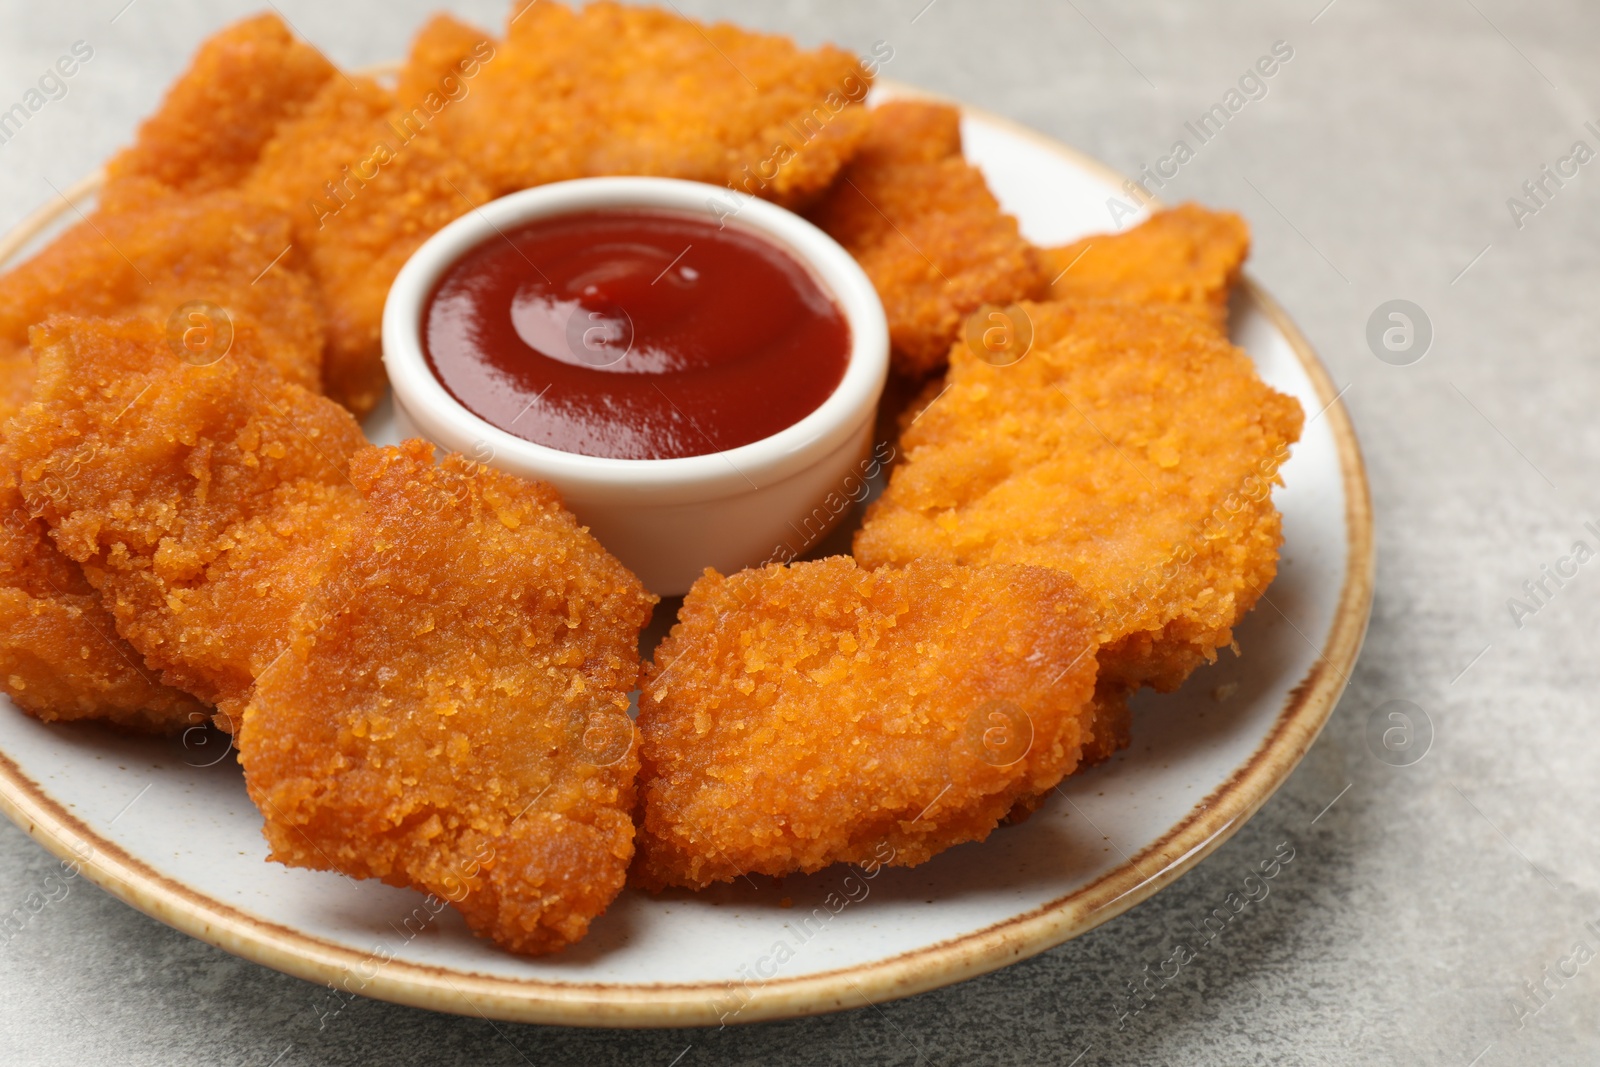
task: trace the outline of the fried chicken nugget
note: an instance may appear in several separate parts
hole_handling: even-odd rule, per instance
[[[1248,225],[1237,214],[1212,211],[1192,202],[1158,212],[1141,224],[1121,233],[1097,235],[1041,253],[1053,282],[1049,299],[1060,301],[1115,300],[1140,304],[1157,303],[1195,310],[1226,330],[1229,298],[1251,246]]]
[[[139,203],[148,180],[189,195],[236,186],[254,166],[260,152],[284,121],[296,115],[338,71],[316,49],[296,39],[276,14],[263,14],[232,24],[203,43],[187,71],[171,86],[159,110],[142,124],[135,143],[109,162],[102,203]]]
[[[427,113],[428,93],[439,96],[437,111],[452,105],[471,90],[470,82],[477,76],[484,62],[493,59],[496,51],[493,38],[482,30],[442,12],[431,17],[414,38],[408,57],[400,72],[395,93],[397,100],[408,103],[412,109],[422,107]]]
[[[901,442],[902,459],[882,497],[870,507],[854,543],[855,557],[870,568],[930,557],[970,564],[1005,562],[1055,568],[1071,576],[1097,611],[1101,704],[1114,713],[1118,694],[1146,684],[1167,692],[1232,640],[1232,629],[1274,578],[1282,526],[1270,494],[1304,419],[1299,403],[1263,384],[1248,356],[1191,313],[1108,302],[1021,304],[1032,323],[1033,348],[1015,364],[993,367],[959,345],[953,351],[947,391],[908,428]]]
[[[453,902],[476,932],[515,952],[539,955],[575,942],[622,888],[633,849],[632,809],[638,756],[627,699],[638,678],[637,640],[655,599],[564,510],[554,490],[451,456],[434,466],[432,445],[413,440],[398,448],[366,449],[351,462],[352,475],[367,505],[344,571],[307,603],[287,654],[260,679],[238,739],[249,792],[263,812],[273,860],[418,888]]]
[[[642,886],[699,888],[754,872],[778,876],[844,862],[915,866],[954,844],[986,838],[1019,798],[1048,791],[1078,764],[1095,673],[1091,615],[1070,581],[1052,570],[1007,566],[968,568],[931,560],[866,572],[845,556],[745,571],[726,578],[708,570],[686,597],[676,625],[647,670],[638,723],[642,739],[640,854],[632,876]]]
[[[142,317],[165,326],[184,305],[202,300],[223,307],[231,317],[248,318],[262,341],[261,353],[284,378],[318,390],[323,338],[321,322],[310,281],[296,269],[292,253],[265,270],[291,244],[288,222],[256,207],[238,193],[224,192],[195,197],[175,195],[146,180],[128,181],[127,187],[144,189],[142,204],[102,210],[70,229],[26,263],[0,277],[0,421],[13,415],[26,401],[34,378],[27,329],[58,313],[83,317]]]
[[[806,52],[786,38],[750,32],[725,23],[703,25],[667,11],[598,1],[575,11],[559,3],[543,0],[535,4],[517,3],[506,34],[466,97],[441,114],[439,122],[458,151],[486,173],[496,195],[547,182],[599,175],[649,175],[687,179],[727,186],[792,207],[806,203],[833,180],[866,131],[863,100],[872,80],[856,58],[831,45]]]
[[[327,571],[336,566],[361,502],[345,471],[349,457],[366,443],[349,412],[274,373],[246,319],[236,323],[233,350],[216,362],[200,367],[176,356],[162,328],[146,321],[56,318],[32,331],[39,372],[31,402],[9,423],[5,450],[30,510],[45,519],[61,552],[81,564],[124,637],[167,682],[218,706],[225,729],[258,674],[287,646],[289,618]]]
[[[266,148],[244,188],[287,217],[317,285],[327,329],[323,385],[325,392],[361,418],[377,404],[388,384],[381,362],[381,317],[389,287],[406,260],[434,232],[491,197],[473,163],[454,154],[435,133],[426,100],[403,101],[368,78],[334,78]]]
[[[962,159],[958,110],[938,103],[889,102],[873,109],[870,130],[858,154],[826,197],[807,215],[858,259],[879,293],[888,317],[894,370],[919,378],[942,366],[965,317],[985,304],[1005,305],[1042,295],[1048,280],[1034,248],[1020,236],[1015,219],[1003,213],[980,171]]]
[[[99,719],[141,731],[169,732],[206,722],[210,711],[188,694],[161,684],[136,651],[116,634],[114,621],[76,563],[63,556],[49,539],[43,522],[29,515],[13,478],[0,474],[0,584],[0,688],[23,710],[44,721]]]

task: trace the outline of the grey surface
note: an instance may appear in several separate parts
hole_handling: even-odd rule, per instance
[[[1089,935],[990,976],[915,998],[807,1021],[715,1031],[624,1033],[513,1026],[357,1000],[331,1019],[317,988],[227,955],[148,919],[81,881],[0,949],[0,1062],[51,1064],[709,1064],[713,1063],[1446,1064],[1597,1063],[1600,1055],[1600,959],[1545,987],[1543,1011],[1519,1022],[1514,1006],[1582,942],[1599,952],[1600,886],[1596,624],[1600,621],[1600,561],[1590,564],[1519,630],[1505,603],[1600,518],[1591,484],[1600,447],[1596,423],[1600,162],[1590,164],[1519,230],[1505,205],[1521,183],[1585,138],[1599,81],[1600,9],[1583,1],[1435,0],[1402,4],[1355,0],[1111,3],[814,0],[777,5],[681,0],[682,9],[863,49],[884,38],[897,50],[886,74],[993,109],[1081,147],[1130,173],[1154,159],[1276,39],[1292,43],[1295,58],[1166,191],[1246,213],[1257,236],[1252,269],[1297,318],[1329,364],[1363,437],[1379,518],[1380,573],[1372,631],[1349,692],[1303,766],[1245,829],[1176,885]],[[112,0],[47,6],[6,0],[0,19],[0,106],[8,106],[75,39],[91,41],[96,57],[0,154],[0,226],[8,226],[123,144],[203,35],[250,5],[149,0]],[[1283,840],[1298,851],[1270,893],[1121,1031],[1126,985],[1168,956],[1176,942]],[[343,64],[397,56],[433,1],[342,3],[281,0],[289,20]],[[1404,368],[1380,363],[1363,340],[1369,313],[1393,297],[1421,304],[1437,332],[1427,358]],[[1434,726],[1432,752],[1410,767],[1380,763],[1364,741],[1369,716],[1397,698],[1418,704]],[[11,825],[0,826],[0,912],[43,885],[54,861]],[[504,21],[500,1],[455,4],[483,25]]]

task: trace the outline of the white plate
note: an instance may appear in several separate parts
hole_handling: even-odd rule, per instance
[[[1276,495],[1287,537],[1279,575],[1263,603],[1236,632],[1244,654],[1198,672],[1178,694],[1136,700],[1133,747],[1099,767],[1075,776],[1032,819],[911,869],[884,870],[870,880],[846,867],[788,880],[779,891],[738,887],[657,897],[626,890],[580,944],[553,958],[515,958],[472,936],[453,911],[429,917],[418,893],[271,864],[236,762],[212,743],[127,739],[87,727],[50,727],[10,710],[0,715],[0,809],[58,856],[84,858],[84,874],[129,904],[194,936],[271,967],[370,996],[446,1011],[572,1025],[701,1025],[818,1013],[920,992],[1002,966],[1094,928],[1170,883],[1238,829],[1288,775],[1321,728],[1342,690],[1366,628],[1372,581],[1371,519],[1364,470],[1350,425],[1320,364],[1292,323],[1259,288],[1246,282],[1234,304],[1234,336],[1274,387],[1299,398],[1310,420]],[[1120,194],[1120,179],[1094,161],[999,118],[968,109],[963,120],[967,152],[1033,241],[1052,245],[1109,227],[1107,197]],[[375,441],[394,439],[386,405],[367,425]],[[41,222],[35,218],[0,249],[12,255]]]

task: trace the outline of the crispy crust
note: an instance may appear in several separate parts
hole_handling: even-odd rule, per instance
[[[1212,211],[1192,202],[1158,212],[1136,227],[1120,233],[1096,235],[1063,247],[1041,250],[1051,279],[1050,299],[1059,301],[1114,300],[1142,304],[1161,304],[1197,312],[1225,330],[1230,296],[1250,249],[1248,225],[1237,214]]]
[[[845,170],[841,180],[809,214],[813,221],[840,242],[861,264],[878,291],[888,315],[894,370],[918,378],[941,367],[965,317],[985,304],[1004,305],[1041,295],[1048,281],[1035,250],[1020,236],[1015,219],[1002,212],[981,173],[960,157],[959,112],[943,105],[914,102],[891,102],[871,110],[872,126],[858,156]]]
[[[77,565],[56,550],[43,522],[30,516],[9,472],[0,486],[0,689],[25,711],[44,721],[98,719],[145,732],[169,732],[205,723],[210,710],[188,694],[161,684],[136,651],[116,634],[115,623]]]
[[[87,320],[56,318],[32,331],[39,372],[33,398],[10,425],[6,447],[28,507],[46,521],[61,552],[78,562],[116,620],[118,631],[166,681],[230,712],[246,695],[255,677],[285,646],[290,616],[328,568],[335,566],[359,501],[344,471],[348,457],[365,442],[348,411],[274,374],[246,320],[237,323],[233,350],[217,362],[199,367],[175,356],[162,328],[143,320]]]
[[[388,288],[406,259],[437,230],[491,197],[470,162],[454,155],[426,123],[407,125],[404,104],[371,79],[342,77],[330,81],[264,150],[244,189],[287,219],[316,284],[328,333],[322,389],[361,418],[379,402],[387,383],[381,361],[381,319]]]
[[[111,161],[102,201],[112,210],[138,213],[163,194],[234,189],[246,198],[230,205],[240,223],[267,217],[284,232],[281,240],[255,261],[247,281],[292,244],[293,250],[268,276],[281,276],[300,264],[314,279],[315,309],[294,316],[301,321],[327,320],[326,352],[312,366],[320,375],[318,388],[362,418],[375,407],[386,387],[379,340],[381,312],[388,286],[404,260],[434,231],[490,196],[469,162],[453,157],[430,132],[426,97],[437,97],[444,77],[459,79],[461,62],[485,36],[442,15],[423,28],[396,95],[369,79],[344,76],[312,47],[296,40],[276,16],[262,15],[227,28],[205,44],[131,147]],[[25,328],[53,312],[107,315],[130,311],[71,301],[37,309],[27,305]],[[422,121],[405,125],[416,107]],[[270,318],[257,308],[258,323]]]
[[[662,10],[599,1],[575,11],[559,3],[518,4],[504,38],[467,96],[439,116],[446,138],[483,173],[496,195],[542,183],[595,175],[634,174],[682,178],[741,190],[791,207],[805,204],[833,180],[866,131],[862,101],[872,80],[855,57],[831,45],[806,52],[784,37],[753,33],[725,23],[701,24]]]
[[[1017,567],[964,568],[930,560],[869,573],[844,556],[742,572],[726,578],[708,570],[687,596],[674,629],[648,669],[638,717],[642,740],[640,855],[632,877],[643,887],[701,887],[754,872],[780,876],[842,862],[912,866],[953,845],[986,838],[1019,797],[1048,790],[1078,764],[1095,672],[1088,613],[1069,581],[1048,570]]]
[[[285,121],[297,115],[338,70],[314,48],[296,39],[276,15],[264,14],[234,23],[203,43],[187,71],[171,87],[157,112],[142,124],[134,144],[116,155],[107,166],[107,181],[102,194],[104,203],[143,199],[142,186],[149,181],[190,195],[234,186],[253,168],[261,151]]]
[[[227,310],[230,316],[249,319],[262,340],[261,353],[287,379],[316,390],[321,374],[323,331],[313,286],[298,269],[299,257],[290,250],[291,232],[287,222],[236,193],[227,191],[198,196],[175,195],[147,180],[127,181],[123,200],[71,228],[29,261],[0,277],[0,421],[11,416],[26,402],[34,374],[28,350],[28,328],[60,313],[84,317],[141,317],[165,326],[183,304],[206,300]]]
[[[638,674],[637,638],[655,599],[563,509],[554,491],[451,456],[435,467],[430,444],[412,440],[400,448],[368,448],[352,461],[352,475],[367,505],[342,572],[305,606],[287,654],[260,680],[238,736],[249,791],[264,813],[272,859],[417,888],[456,904],[474,930],[515,953],[553,952],[578,939],[621,888],[630,858],[637,746],[626,708]]]
[[[899,564],[927,556],[969,564],[1007,562],[1052,567],[1072,575],[1099,613],[1102,679],[1169,690],[1232,639],[1232,628],[1274,577],[1281,532],[1270,490],[1304,419],[1298,403],[1262,384],[1248,357],[1193,314],[1107,302],[1022,305],[1033,325],[1033,349],[1018,363],[995,367],[956,346],[945,393],[904,433],[901,462],[855,538],[855,556],[868,566]]]

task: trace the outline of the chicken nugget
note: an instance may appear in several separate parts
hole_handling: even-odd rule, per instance
[[[165,681],[220,707],[224,728],[260,671],[286,647],[290,616],[340,556],[360,500],[346,474],[347,458],[366,443],[347,410],[275,374],[247,320],[236,322],[232,351],[214,363],[199,366],[176,354],[163,328],[147,321],[57,318],[32,331],[38,374],[32,399],[8,425],[5,451],[30,509],[48,523],[60,551],[80,564],[125,638]]]
[[[1068,578],[1047,569],[1005,566],[969,568],[931,560],[874,571],[861,570],[848,556],[745,571],[725,578],[710,570],[693,587],[646,675],[638,721],[642,742],[640,855],[632,875],[641,886],[699,888],[754,872],[781,876],[843,862],[913,866],[954,845],[987,837],[1020,797],[1047,792],[1078,764],[1095,676],[1092,617]]]
[[[188,694],[161,684],[136,651],[116,634],[115,623],[77,564],[61,554],[47,536],[45,524],[29,515],[12,477],[0,473],[0,478],[0,617],[0,688],[23,710],[44,721],[99,719],[141,731],[169,732],[206,722],[210,711]]]
[[[1052,282],[1049,299],[1060,301],[1113,300],[1142,304],[1157,303],[1194,310],[1226,330],[1229,297],[1250,249],[1249,226],[1237,214],[1212,211],[1192,202],[1158,212],[1141,224],[1121,233],[1095,235],[1063,247],[1041,250]]]
[[[223,308],[229,318],[248,319],[262,342],[260,352],[284,378],[318,390],[324,333],[310,281],[297,270],[288,223],[235,192],[191,196],[171,194],[149,180],[129,181],[146,192],[141,204],[100,211],[70,229],[26,263],[0,277],[0,421],[15,413],[27,399],[34,373],[28,349],[28,328],[58,314],[82,317],[142,317],[184,333],[197,324],[204,330],[223,328],[206,309],[193,321],[180,309],[205,302]]]
[[[1097,611],[1101,684],[1170,690],[1232,640],[1232,629],[1274,578],[1282,526],[1270,494],[1304,419],[1299,403],[1263,384],[1248,356],[1191,313],[1109,302],[1021,304],[1032,326],[1032,348],[1019,362],[995,367],[959,345],[953,350],[947,390],[904,432],[900,461],[883,496],[870,507],[854,543],[855,557],[870,568],[930,557],[968,564],[1007,562],[1054,568],[1071,576]],[[1106,690],[1107,710],[1118,714],[1114,690]]]
[[[491,197],[472,164],[452,153],[434,132],[429,110],[422,101],[403,102],[370,79],[357,77],[332,80],[263,152],[244,189],[270,203],[288,219],[316,283],[328,332],[323,371],[323,391],[362,418],[381,400],[388,383],[381,362],[381,318],[390,285],[409,256],[437,230]]]
[[[489,34],[478,28],[441,12],[431,17],[414,38],[408,57],[399,75],[395,92],[396,100],[409,102],[411,107],[426,107],[429,93],[435,94],[441,109],[452,104],[471,91],[471,83],[481,71],[483,64],[493,59],[496,53],[495,43]]]
[[[366,449],[350,465],[366,506],[344,570],[306,605],[287,654],[260,679],[238,738],[247,786],[263,813],[273,860],[414,887],[455,903],[473,930],[518,953],[549,953],[577,940],[622,888],[633,849],[632,811],[638,751],[627,699],[638,678],[637,640],[655,599],[564,510],[554,490],[451,456],[434,466],[432,445],[413,440],[398,448]]]
[[[709,182],[793,207],[808,202],[833,180],[866,131],[863,101],[872,79],[855,57],[833,46],[803,51],[787,38],[750,32],[725,23],[701,24],[664,10],[597,2],[577,10],[543,0],[536,4],[517,3],[506,34],[465,97],[438,117],[447,137],[464,157],[483,169],[496,195],[547,182],[599,175],[651,175]]]
[[[879,293],[887,312],[894,370],[918,378],[941,367],[965,317],[985,304],[1005,305],[1042,295],[1048,280],[1034,248],[1020,236],[1015,218],[1003,213],[980,171],[960,157],[959,111],[938,103],[890,102],[871,110],[871,127],[857,157],[845,169],[840,180],[807,216],[856,257]]]
[[[187,71],[171,86],[159,110],[142,124],[135,143],[115,156],[108,165],[102,203],[140,203],[148,181],[190,195],[237,185],[255,165],[260,152],[284,121],[296,115],[338,71],[316,49],[295,38],[277,15],[264,13],[229,26],[203,43]]]

